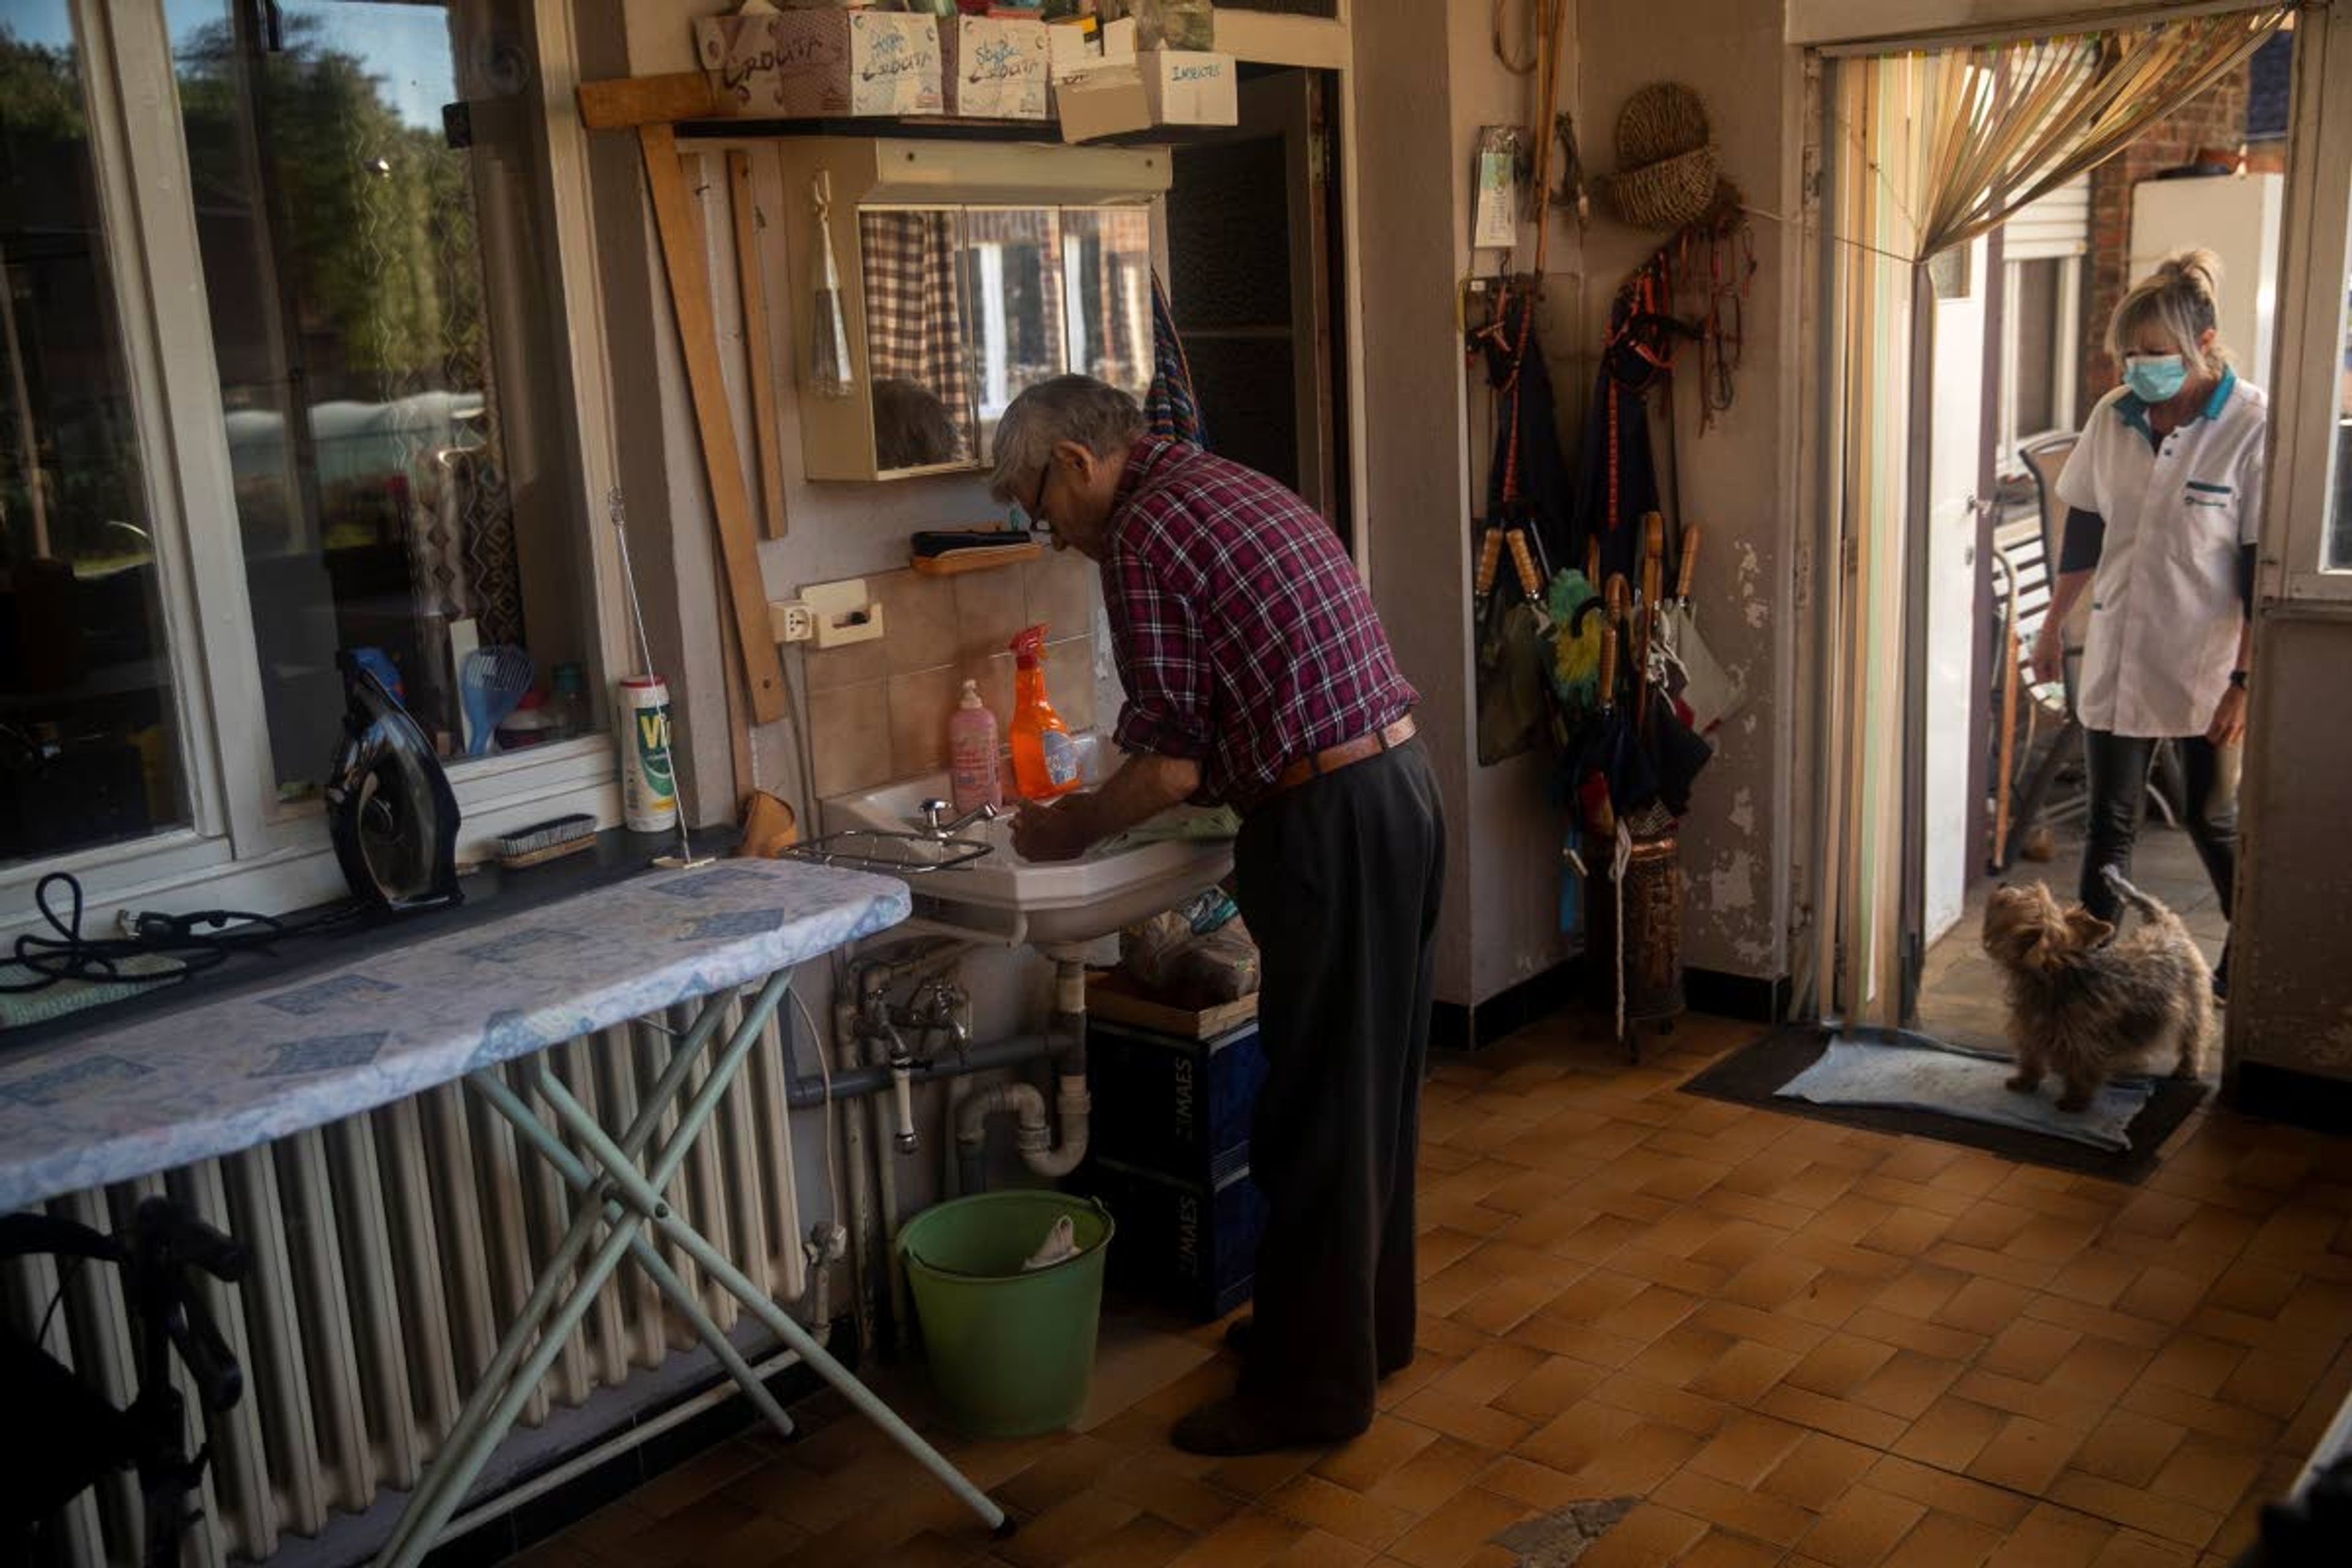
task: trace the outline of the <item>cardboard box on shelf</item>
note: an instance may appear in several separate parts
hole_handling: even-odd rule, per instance
[[[1050,117],[1048,26],[1041,21],[961,16],[940,21],[946,113],[961,117],[1045,120]]]
[[[710,79],[721,112],[731,117],[785,119],[817,117],[937,115],[943,110],[940,31],[937,18],[925,15],[827,9],[700,18],[695,23],[698,54]]]
[[[1055,83],[1055,98],[1065,142],[1075,142],[1169,125],[1232,126],[1238,122],[1237,71],[1234,57],[1212,52],[1147,50],[1138,53],[1133,65],[1106,65]]]

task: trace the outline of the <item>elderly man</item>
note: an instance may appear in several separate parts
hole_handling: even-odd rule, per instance
[[[1072,858],[1095,842],[1186,800],[1234,805],[1244,816],[1236,850],[1237,901],[1262,950],[1260,1032],[1268,1068],[1253,1119],[1251,1164],[1270,1208],[1255,1266],[1255,1318],[1230,1334],[1244,1361],[1238,1393],[1184,1416],[1172,1439],[1190,1452],[1227,1455],[1343,1441],[1368,1427],[1379,1379],[1411,1363],[1415,1331],[1413,1176],[1444,847],[1441,799],[1409,717],[1417,695],[1400,673],[1368,595],[1334,531],[1302,499],[1260,474],[1191,447],[1146,437],[1135,402],[1104,383],[1072,375],[1040,384],[1013,403],[997,431],[992,489],[1097,563],[1127,700],[1114,737],[1129,760],[1099,790],[1021,811],[1014,846],[1028,859]]]

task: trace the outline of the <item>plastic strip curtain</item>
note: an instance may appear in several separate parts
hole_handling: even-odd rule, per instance
[[[1830,247],[1835,328],[1832,454],[1824,498],[1839,522],[1844,568],[1830,577],[1833,669],[1827,713],[1831,799],[1821,932],[1830,947],[1816,973],[1828,976],[1823,1013],[1849,1023],[1896,1025],[1903,763],[1903,617],[1915,268],[1904,259],[1917,233],[1925,190],[1932,58],[1916,55],[1842,61],[1832,88],[1833,234],[1857,242]]]
[[[1933,297],[1920,263],[1996,227],[2016,211],[2124,149],[2141,131],[2212,86],[2282,26],[2287,9],[2265,7],[2116,32],[1841,61],[1832,88],[1826,136],[1837,174],[1832,210],[1832,461],[1825,499],[1839,524],[1844,568],[1828,580],[1834,674],[1828,695],[1829,788],[1819,963],[1824,1015],[1849,1022],[1900,1027],[1906,637],[1905,611],[1913,425],[1933,415],[1914,405],[1914,356],[1931,347],[1914,325]]]

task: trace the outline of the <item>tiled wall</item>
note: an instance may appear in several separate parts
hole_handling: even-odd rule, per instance
[[[1045,680],[1056,710],[1073,731],[1092,728],[1096,721],[1094,616],[1100,595],[1096,567],[1076,552],[1061,552],[1013,566],[935,578],[903,569],[865,579],[883,610],[885,635],[876,641],[805,653],[815,793],[824,796],[944,768],[948,760],[948,723],[965,679],[974,679],[1003,734],[1012,718],[1014,661],[1007,645],[1021,629],[1038,621],[1048,625]]]

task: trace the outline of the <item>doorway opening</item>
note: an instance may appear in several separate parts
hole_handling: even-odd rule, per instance
[[[1169,300],[1214,452],[1277,479],[1318,508],[1352,548],[1346,454],[1339,237],[1342,233],[1332,140],[1337,88],[1332,73],[1283,67],[1246,73],[1240,86],[1239,124],[1228,131],[1190,130],[1173,153],[1172,184],[1167,199]]]
[[[1938,92],[2016,67],[2012,53],[1983,71],[1856,57],[1835,59],[1828,75],[1824,156],[1838,177],[1825,264],[1837,318],[1824,374],[1833,451],[1831,495],[1844,580],[1833,589],[1825,715],[1843,753],[1824,798],[1823,949],[1818,998],[1823,1018],[1916,1033],[1949,1046],[2006,1050],[2003,977],[1979,940],[1986,895],[2000,881],[2045,881],[2063,903],[2077,895],[2088,800],[2079,698],[2088,597],[2070,619],[2063,675],[2039,676],[2029,655],[2048,615],[2070,510],[2057,495],[2068,458],[2093,421],[2119,417],[2103,402],[2121,378],[2105,347],[2116,300],[2168,256],[2189,247],[2217,252],[2221,339],[2237,376],[2253,387],[2266,383],[2274,335],[2292,30],[2200,77],[2166,112],[2064,179],[2036,179],[2032,201],[1938,250],[1930,261],[1899,265],[1932,204],[1925,184],[1904,185],[1900,165],[1928,169]],[[2225,901],[2181,826],[2187,803],[2179,761],[2158,747],[2131,866],[2132,879],[2183,914],[2210,962],[2221,952]],[[2236,753],[2225,751],[2209,816],[2227,816]],[[1889,348],[1863,344],[1836,311],[1864,311]]]

